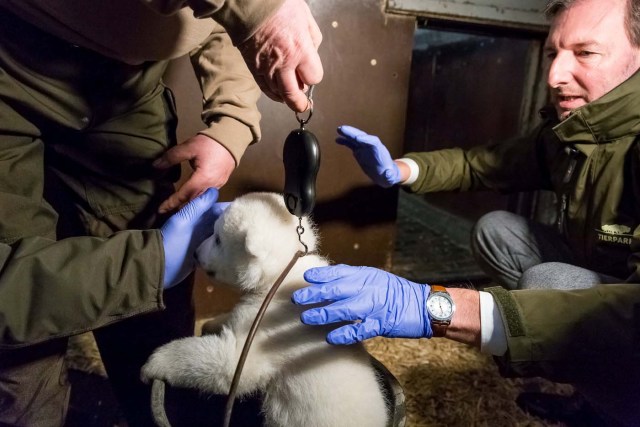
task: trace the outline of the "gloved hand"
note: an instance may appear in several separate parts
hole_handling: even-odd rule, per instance
[[[163,288],[168,289],[185,279],[195,268],[194,250],[207,238],[212,235],[214,223],[229,203],[215,203],[219,193],[215,188],[211,188],[191,201],[171,217],[167,221],[161,228],[161,232],[165,256],[165,266]]]
[[[311,325],[322,325],[342,321],[362,321],[340,327],[330,332],[326,340],[331,344],[351,344],[377,336],[413,338],[432,337],[431,323],[426,307],[426,298],[431,290],[429,286],[415,283],[381,270],[369,267],[355,267],[341,264],[332,266],[312,268],[305,272],[304,278],[313,285],[295,291],[291,298],[295,304],[307,304],[331,301],[336,301],[326,306],[310,309],[302,313],[301,318],[303,323]]]
[[[382,187],[387,188],[401,182],[400,170],[391,157],[390,153],[377,136],[370,135],[356,128],[349,126],[339,126],[338,133],[342,136],[336,139],[337,144],[346,146],[351,149],[357,161],[362,169],[373,182]]]

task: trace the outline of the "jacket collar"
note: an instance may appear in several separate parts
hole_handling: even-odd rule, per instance
[[[618,139],[625,136],[640,134],[640,71],[637,71],[634,75],[600,98],[573,111],[568,118],[554,126],[553,130],[561,141],[572,143],[587,143],[596,144]]]

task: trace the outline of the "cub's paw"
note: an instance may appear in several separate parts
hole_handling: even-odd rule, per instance
[[[158,348],[154,352],[148,359],[141,369],[141,380],[145,383],[149,383],[155,379],[162,380],[173,386],[179,386],[188,385],[183,383],[189,381],[184,378],[185,369],[188,369],[189,361],[189,351],[190,343],[196,337],[192,337],[173,341]]]

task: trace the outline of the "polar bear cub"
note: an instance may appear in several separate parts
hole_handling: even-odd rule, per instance
[[[270,304],[257,331],[243,369],[237,392],[238,397],[258,392],[263,396],[263,411],[267,426],[325,426],[329,427],[386,426],[388,417],[388,410],[379,379],[370,362],[370,357],[362,345],[332,346],[325,341],[326,334],[335,327],[308,326],[301,323],[300,314],[305,309],[290,302],[292,292],[307,285],[302,275],[307,268],[328,265],[328,260],[318,255],[310,253],[297,261],[284,280]],[[299,221],[286,210],[282,195],[272,193],[250,193],[235,199],[215,223],[214,234],[196,250],[199,263],[210,277],[240,291],[242,295],[218,334],[185,338],[168,343],[155,351],[142,369],[143,380],[160,379],[175,387],[185,387],[216,394],[228,393],[246,337],[265,296],[297,251],[303,250],[296,231]],[[313,224],[304,217],[302,239],[312,253],[317,245],[317,234]]]

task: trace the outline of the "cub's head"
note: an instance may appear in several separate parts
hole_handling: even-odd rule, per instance
[[[285,268],[296,252],[304,250],[296,230],[299,224],[298,218],[290,214],[286,208],[281,194],[260,192],[246,194],[234,200],[215,223],[213,235],[203,242],[195,252],[199,263],[209,276],[225,284],[243,291],[249,291],[269,288]],[[307,245],[310,252],[316,250],[317,234],[314,226],[305,216],[302,223],[304,230],[302,241]]]

